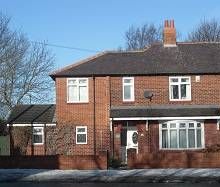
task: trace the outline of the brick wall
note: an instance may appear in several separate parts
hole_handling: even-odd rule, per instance
[[[88,134],[87,141],[88,143],[85,145],[77,145],[74,140],[72,143],[72,154],[83,155],[89,155],[94,154],[94,147],[96,147],[96,152],[102,150],[110,150],[110,143],[109,110],[110,104],[109,81],[109,77],[101,77],[95,78],[95,115],[94,112],[94,83],[93,78],[89,77],[89,103],[67,103],[67,97],[66,78],[56,78],[56,112],[57,122],[58,126],[62,126],[64,128],[69,125],[74,126],[74,129],[77,125],[81,126],[83,125],[87,126],[87,130]],[[72,135],[75,141],[75,131]],[[95,131],[94,128],[94,114],[95,116]]]
[[[33,145],[29,144],[27,148],[26,156],[27,155],[45,155],[46,153],[45,149],[45,145]]]
[[[86,149],[84,153],[83,145],[81,145],[81,151],[77,152],[74,152],[76,147],[80,146],[80,145],[76,145],[76,135],[75,137],[76,132],[75,125],[70,123],[71,124],[65,125],[60,125],[49,127],[45,127],[44,130],[44,144],[42,145],[33,145],[32,142],[32,137],[30,136],[27,141],[29,143],[23,143],[26,138],[25,139],[21,138],[20,134],[17,133],[20,132],[25,128],[30,128],[28,127],[15,127],[13,128],[18,130],[17,131],[12,133],[11,136],[12,141],[11,142],[11,151],[12,155],[16,156],[19,155],[91,155],[93,154],[92,149],[91,154],[86,154],[87,150]],[[97,130],[98,134],[99,132],[101,134],[96,135],[97,140],[97,152],[103,150],[109,150],[108,146],[104,147],[110,139],[106,139],[106,135],[103,130]],[[18,142],[22,142],[22,143],[17,143]],[[103,138],[102,140],[99,138]],[[23,151],[18,151],[21,150]]]
[[[156,153],[138,154],[137,156],[135,150],[130,149],[132,150],[128,150],[128,167],[131,168],[220,168],[220,152],[206,152],[190,151],[174,152],[176,151],[168,152],[163,152],[161,151]]]
[[[42,145],[33,145],[32,142],[32,136],[28,134],[28,139],[24,138],[24,133],[20,134],[24,129],[29,128],[31,129],[31,127],[13,127],[13,130],[11,130],[11,154],[14,155],[58,155],[56,154],[65,155],[74,155],[73,153],[73,149],[75,142],[75,127],[74,125],[70,125],[64,126],[60,125],[58,126],[52,126],[48,127],[48,126],[44,128],[44,144]],[[28,143],[23,143],[26,142]]]
[[[68,127],[63,129],[61,129],[61,134],[60,132],[58,137],[53,131],[58,129],[55,127],[45,127],[44,130],[44,135],[43,140],[44,138],[44,144],[40,145],[33,145],[32,142],[32,134],[31,136],[32,131],[32,127],[28,126],[24,127],[16,127],[10,128],[11,135],[10,138],[10,143],[11,155],[17,156],[18,155],[54,155],[60,153],[59,150],[59,145],[62,144],[62,150],[65,150],[67,141],[66,138],[65,133],[62,131],[66,132],[67,130],[68,134],[72,133]],[[52,152],[55,148],[56,146],[56,151]],[[67,152],[62,152],[62,154],[63,154]],[[64,144],[66,145],[64,147],[63,143]],[[59,141],[55,140],[59,139]],[[52,138],[50,137],[53,136]]]
[[[28,168],[37,169],[107,169],[107,153],[105,152],[100,152],[96,154],[98,155],[97,156],[91,155],[80,155],[68,156],[64,155],[38,156],[0,156],[0,168],[23,168],[30,169]]]
[[[143,155],[148,154],[160,152],[163,152],[159,150],[159,122],[157,121],[149,121],[148,129],[146,129],[146,122],[144,121],[131,121],[128,123],[132,124],[137,127],[138,133],[138,153],[145,154]],[[220,146],[220,130],[217,130],[217,121],[215,120],[205,120],[204,123],[204,130],[205,148],[208,148],[219,144]],[[121,159],[121,151],[120,153],[121,148],[121,144],[120,139],[119,139],[115,137],[114,142],[115,145],[114,148],[115,157]],[[116,121],[118,122],[114,122],[115,135],[120,134],[122,126],[122,125],[126,126],[125,122]],[[170,154],[174,153],[176,154],[181,153],[186,151],[176,151],[164,150],[164,152],[170,152],[168,153]]]
[[[152,121],[149,122],[149,127],[148,131],[144,130],[144,124],[138,124],[137,126],[139,134],[139,154],[136,154],[136,151],[132,149],[128,151],[128,166],[131,168],[182,168],[195,167],[197,168],[220,167],[220,152],[207,152],[206,149],[216,145],[220,145],[220,131],[218,130],[216,125],[217,121],[215,120],[205,120],[204,124],[205,142],[205,149],[201,150],[184,150],[186,151],[178,150],[159,150],[159,127],[158,122]]]
[[[113,133],[114,137],[114,141],[113,139],[114,143],[113,141],[114,145],[114,153],[111,153],[115,155],[113,156],[118,159],[121,159],[121,150],[122,152],[121,147],[122,149],[121,142],[121,133],[123,122],[117,122],[115,123],[114,124],[114,131],[113,129],[114,135]]]
[[[33,145],[32,142],[32,127],[28,126],[24,126],[22,127],[11,127],[9,128],[10,136],[10,149],[11,155],[45,155],[45,144],[43,145]]]
[[[195,82],[195,74],[191,78],[191,87],[192,101],[169,101],[169,76],[140,76],[134,77],[135,91],[135,102],[123,102],[122,95],[122,77],[111,77],[111,101],[113,106],[140,105],[170,104],[173,105],[178,104],[195,105],[216,104],[220,104],[220,86],[219,88],[220,82],[220,75],[200,75],[200,82]],[[149,99],[144,98],[144,90],[149,90],[153,92],[154,95],[151,102]]]
[[[67,103],[67,97],[66,78],[56,78],[56,114],[58,126],[65,128],[68,126],[72,126],[72,130],[70,130],[72,134],[72,142],[70,154],[87,155],[94,154],[94,141],[95,143],[96,151],[103,150],[109,150],[111,145],[111,140],[109,126],[109,110],[110,106],[125,106],[140,105],[145,106],[150,105],[171,104],[169,105],[182,104],[191,105],[220,104],[220,75],[201,75],[200,82],[195,82],[195,75],[191,76],[192,101],[183,101],[177,102],[169,101],[169,76],[138,76],[134,78],[135,82],[135,102],[122,102],[122,77],[95,77],[95,118],[96,130],[94,133],[94,107],[94,94],[93,89],[94,83],[93,78],[89,78],[89,103]],[[159,147],[159,135],[158,122],[151,121],[149,127],[150,127],[148,131],[144,131],[145,127],[145,122],[143,121],[137,123],[138,131],[144,135],[139,137],[139,151],[150,152],[158,151]],[[88,129],[88,145],[76,145],[75,140],[75,125],[86,125]],[[204,129],[209,133],[205,133],[207,145],[212,145],[219,139],[217,133],[211,130],[216,128],[212,123]],[[120,157],[120,126],[114,128],[114,142],[115,153],[117,157]],[[143,94],[145,90],[151,90],[154,95],[152,101],[144,98]]]
[[[205,146],[208,147],[218,144],[220,144],[220,130],[217,130],[217,121],[215,120],[206,120],[204,125],[205,137]]]

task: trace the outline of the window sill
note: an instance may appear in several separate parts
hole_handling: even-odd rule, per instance
[[[76,145],[87,145],[87,143],[76,143]]]
[[[169,101],[173,102],[172,101],[176,102],[180,101],[178,102],[184,102],[187,101],[185,102],[189,101],[188,102],[193,100],[189,99],[171,99]]]
[[[123,100],[124,103],[134,103],[136,101],[134,100]]]
[[[88,104],[90,102],[87,101],[83,101],[85,102],[67,102],[67,104]]]
[[[43,143],[34,143],[31,145],[36,146],[41,146],[45,144]]]
[[[172,152],[176,152],[187,151],[198,151],[206,149],[204,148],[180,148],[178,149],[174,148],[176,149],[172,148],[174,149],[168,148],[162,148],[158,149],[161,151],[165,151],[170,152],[168,151]]]

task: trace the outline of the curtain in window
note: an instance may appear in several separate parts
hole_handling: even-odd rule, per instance
[[[201,147],[202,146],[201,137],[201,129],[197,129],[197,147]]]
[[[179,147],[182,148],[186,148],[187,146],[186,131],[186,129],[180,129],[179,132]]]
[[[172,99],[179,99],[178,85],[172,85],[171,87],[172,91],[171,89],[172,93]]]
[[[195,146],[195,130],[193,129],[189,129],[188,132],[188,136],[189,148],[194,148]]]
[[[87,87],[85,86],[80,86],[79,89],[79,101],[86,101],[87,99]]]
[[[168,148],[168,130],[162,130],[162,148]]]
[[[170,148],[177,148],[177,130],[170,130]]]
[[[72,86],[68,86],[68,98],[69,96],[68,101],[77,101],[78,100],[77,96],[78,98],[77,94],[78,96],[77,91],[77,86],[71,85]]]
[[[193,122],[171,121],[173,122],[169,122],[161,124],[161,147],[164,148],[170,148],[175,149],[175,148],[179,149],[192,148],[202,148],[202,141],[204,134],[203,136],[202,129],[205,128],[201,125],[202,124],[197,122]]]

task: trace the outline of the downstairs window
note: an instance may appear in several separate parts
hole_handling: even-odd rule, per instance
[[[204,124],[200,122],[194,121],[171,121],[164,123],[160,124],[160,149],[199,149],[204,148]]]
[[[33,138],[33,144],[36,145],[42,145],[44,142],[44,127],[33,127],[33,136],[32,134]]]
[[[87,126],[77,126],[76,129],[76,144],[87,144]]]

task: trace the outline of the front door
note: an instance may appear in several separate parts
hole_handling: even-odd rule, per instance
[[[138,135],[137,128],[135,127],[128,127],[127,130],[127,139],[126,154],[126,164],[127,162],[127,150],[131,148],[136,149],[136,153],[138,153]]]
[[[130,149],[131,148],[136,149],[137,154],[138,152],[138,133],[136,127],[128,127],[127,132],[127,144],[126,149]]]

